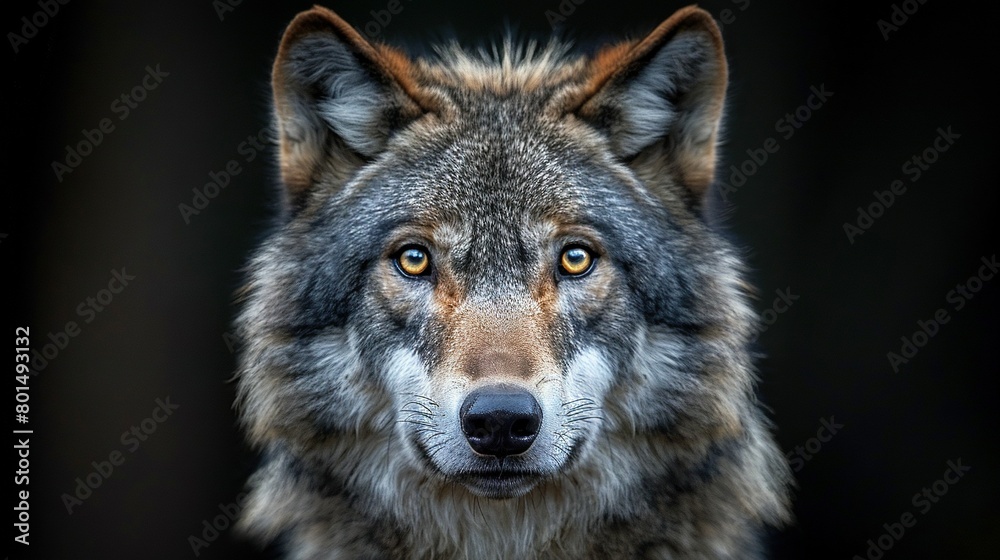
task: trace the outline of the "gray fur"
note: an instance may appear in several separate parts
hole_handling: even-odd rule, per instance
[[[724,78],[725,62],[711,51],[713,32],[698,10],[687,9],[682,32],[604,83],[589,81],[600,69],[555,44],[544,50],[509,48],[493,60],[452,50],[401,69],[351,36],[332,13],[316,8],[292,23],[276,67],[276,91],[284,173],[310,180],[293,195],[284,219],[250,261],[239,330],[246,344],[240,360],[238,407],[249,438],[265,456],[240,526],[263,540],[285,539],[289,558],[495,559],[752,558],[760,554],[759,530],[786,520],[789,471],[753,395],[754,374],[748,346],[757,328],[736,253],[702,218],[700,189],[687,184],[685,168],[714,166],[714,140],[722,104],[707,85]],[[499,380],[531,390],[544,412],[539,437],[527,452],[499,460],[477,455],[464,440],[457,416],[463,398],[476,388]],[[403,277],[391,263],[399,248],[415,243],[428,249],[435,274],[424,278]],[[561,275],[556,264],[564,247],[583,244],[597,256],[592,272],[579,278]],[[499,353],[517,358],[518,370],[501,367],[483,379],[475,360]],[[295,123],[325,122],[333,134],[295,135]],[[420,115],[380,120],[388,129],[363,115],[410,114],[415,106]],[[295,159],[291,146],[323,156]],[[567,102],[587,93],[593,104]]]

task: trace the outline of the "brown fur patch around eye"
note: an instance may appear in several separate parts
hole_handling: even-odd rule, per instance
[[[419,308],[418,302],[414,300],[412,283],[426,281],[421,279],[404,278],[391,262],[380,262],[375,273],[375,280],[377,288],[376,293],[385,308],[400,316],[407,316],[415,314]]]
[[[450,322],[453,315],[464,297],[464,290],[460,284],[449,269],[445,267],[439,267],[436,272],[436,282],[433,293],[433,307],[435,315],[445,322]]]
[[[532,288],[532,296],[533,298],[544,315],[550,315],[556,313],[558,302],[558,292],[554,275],[547,272],[545,272],[534,281]]]

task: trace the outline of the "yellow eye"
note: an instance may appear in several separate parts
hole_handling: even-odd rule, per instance
[[[427,274],[430,270],[430,260],[426,250],[421,247],[414,246],[410,246],[401,251],[396,260],[397,268],[404,274],[408,276],[419,276]]]
[[[576,276],[580,276],[585,274],[590,271],[593,265],[594,259],[588,250],[578,246],[574,246],[565,249],[562,254],[560,260],[560,267],[562,272],[567,275]]]

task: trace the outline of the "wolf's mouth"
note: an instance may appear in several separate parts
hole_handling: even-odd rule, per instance
[[[507,499],[523,495],[529,491],[539,482],[543,475],[537,471],[519,470],[508,471],[490,470],[488,471],[467,471],[455,477],[457,481],[474,493],[483,497],[495,499]]]

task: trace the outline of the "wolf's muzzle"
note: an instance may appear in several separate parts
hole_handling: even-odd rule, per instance
[[[542,410],[534,396],[526,390],[510,385],[498,384],[477,389],[468,395],[460,410],[460,418],[463,431],[472,449],[479,454],[501,458],[526,452],[535,440],[542,420]]]

